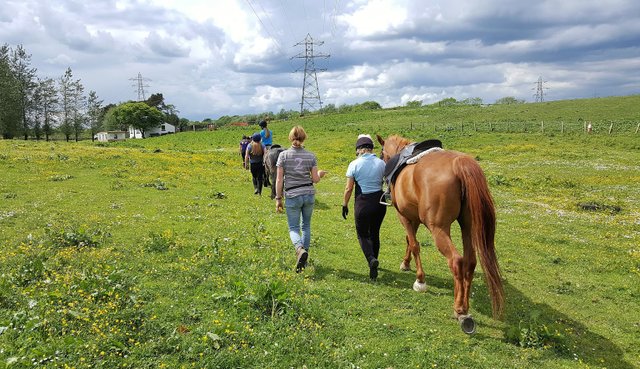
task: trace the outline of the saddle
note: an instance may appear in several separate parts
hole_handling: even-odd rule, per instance
[[[408,145],[395,155],[385,164],[384,177],[388,189],[391,184],[395,183],[398,175],[407,164],[407,161],[426,151],[434,148],[438,148],[442,149],[442,141],[435,139],[430,139],[417,143],[413,143]]]

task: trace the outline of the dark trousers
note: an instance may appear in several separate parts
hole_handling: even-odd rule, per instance
[[[256,163],[250,163],[250,167],[254,189],[256,193],[261,194],[264,178],[264,166],[262,162]]]
[[[384,193],[381,191],[369,194],[360,194],[355,197],[355,222],[358,239],[364,255],[368,263],[374,258],[378,259],[380,247],[380,229],[384,218],[386,214],[386,206],[379,203],[381,195]]]

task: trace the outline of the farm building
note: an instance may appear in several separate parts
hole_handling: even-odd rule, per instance
[[[148,129],[145,133],[145,137],[150,137],[159,136],[167,134],[171,134],[176,132],[176,127],[168,123],[164,123],[156,127]],[[128,133],[130,138],[139,138],[137,139],[143,138],[141,131],[137,129],[130,125]]]
[[[96,135],[96,139],[100,142],[107,142],[125,140],[127,137],[128,132],[126,131],[101,131],[103,132],[98,132]]]

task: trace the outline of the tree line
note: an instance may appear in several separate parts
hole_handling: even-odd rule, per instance
[[[49,141],[54,133],[63,135],[66,141],[79,140],[83,134],[89,133],[92,140],[101,130],[127,130],[129,126],[139,129],[143,135],[146,130],[165,122],[178,127],[186,127],[190,122],[177,116],[179,112],[174,105],[165,103],[163,95],[159,93],[153,94],[146,100],[141,102],[129,101],[124,103],[104,105],[95,91],[85,92],[85,88],[80,79],[76,79],[70,66],[59,78],[41,77],[37,75],[37,69],[31,65],[31,55],[20,45],[13,47],[5,44],[0,47],[0,133],[4,139],[23,138]]]
[[[94,90],[85,95],[85,88],[79,79],[75,79],[71,68],[67,68],[65,72],[57,79],[46,77],[42,78],[37,75],[37,69],[31,65],[31,57],[21,45],[12,48],[7,44],[0,46],[0,131],[4,139],[11,139],[17,137],[22,137],[26,140],[30,138],[49,140],[52,134],[56,131],[62,133],[67,141],[73,139],[78,140],[81,134],[87,129],[97,132],[99,127],[102,101],[98,97]]]

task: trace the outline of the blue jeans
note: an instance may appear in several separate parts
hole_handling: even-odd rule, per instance
[[[290,198],[286,198],[285,205],[290,238],[295,248],[302,247],[307,251],[309,250],[311,235],[311,219],[314,207],[315,195],[311,194],[306,195],[302,195]]]

